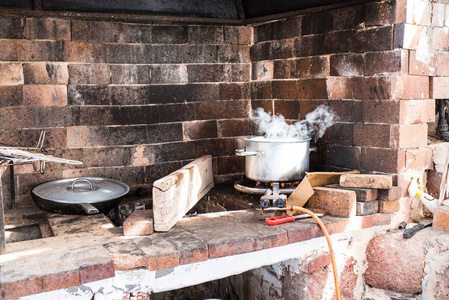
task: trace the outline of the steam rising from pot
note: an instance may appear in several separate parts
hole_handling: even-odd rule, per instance
[[[334,112],[332,112],[326,105],[320,105],[313,111],[307,114],[305,120],[302,120],[290,125],[286,123],[285,118],[281,115],[272,115],[265,112],[262,107],[254,110],[253,117],[259,134],[265,134],[265,137],[276,138],[287,138],[308,139],[313,137],[315,141],[323,136],[327,128],[333,125],[337,118]]]

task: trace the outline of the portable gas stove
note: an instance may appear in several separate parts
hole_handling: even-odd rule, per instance
[[[291,194],[299,184],[299,181],[291,182],[273,182],[271,183],[257,182],[246,179],[238,181],[234,185],[235,189],[241,192],[257,195],[262,195],[260,199],[260,205],[262,209],[273,207],[284,208],[286,205],[287,195]]]

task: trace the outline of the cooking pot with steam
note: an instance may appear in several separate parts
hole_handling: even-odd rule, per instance
[[[245,161],[245,175],[252,180],[264,182],[275,182],[298,181],[302,179],[309,167],[310,139],[286,138],[272,138],[269,137],[259,136],[245,138],[245,149],[237,149],[236,154],[240,156],[246,156]]]

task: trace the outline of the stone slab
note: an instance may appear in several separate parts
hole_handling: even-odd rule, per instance
[[[124,221],[123,226],[123,232],[125,236],[136,236],[149,235],[154,232],[153,221],[153,210],[136,210]]]
[[[85,215],[64,215],[54,214],[49,216],[48,220],[52,231],[55,236],[59,236],[84,232],[89,232],[101,230],[106,232],[110,229],[115,227],[113,223],[103,214]]]

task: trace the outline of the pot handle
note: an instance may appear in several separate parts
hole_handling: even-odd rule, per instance
[[[89,203],[80,203],[80,205],[84,211],[88,214],[95,214],[99,213],[99,210]]]
[[[287,139],[287,135],[285,131],[281,129],[282,130],[276,130],[274,131],[279,131],[283,133],[284,135],[284,139]],[[273,131],[273,129],[272,129],[268,131],[267,136],[268,140],[270,138],[271,134]]]
[[[88,179],[86,178],[78,178],[74,180],[71,185],[70,190],[72,190],[73,191],[75,187],[75,184],[78,182],[84,181],[89,183],[90,187],[90,190],[93,191],[94,191],[93,183]]]
[[[246,151],[246,149],[236,149],[235,153],[239,156],[260,156],[265,157],[265,152],[263,151]]]

